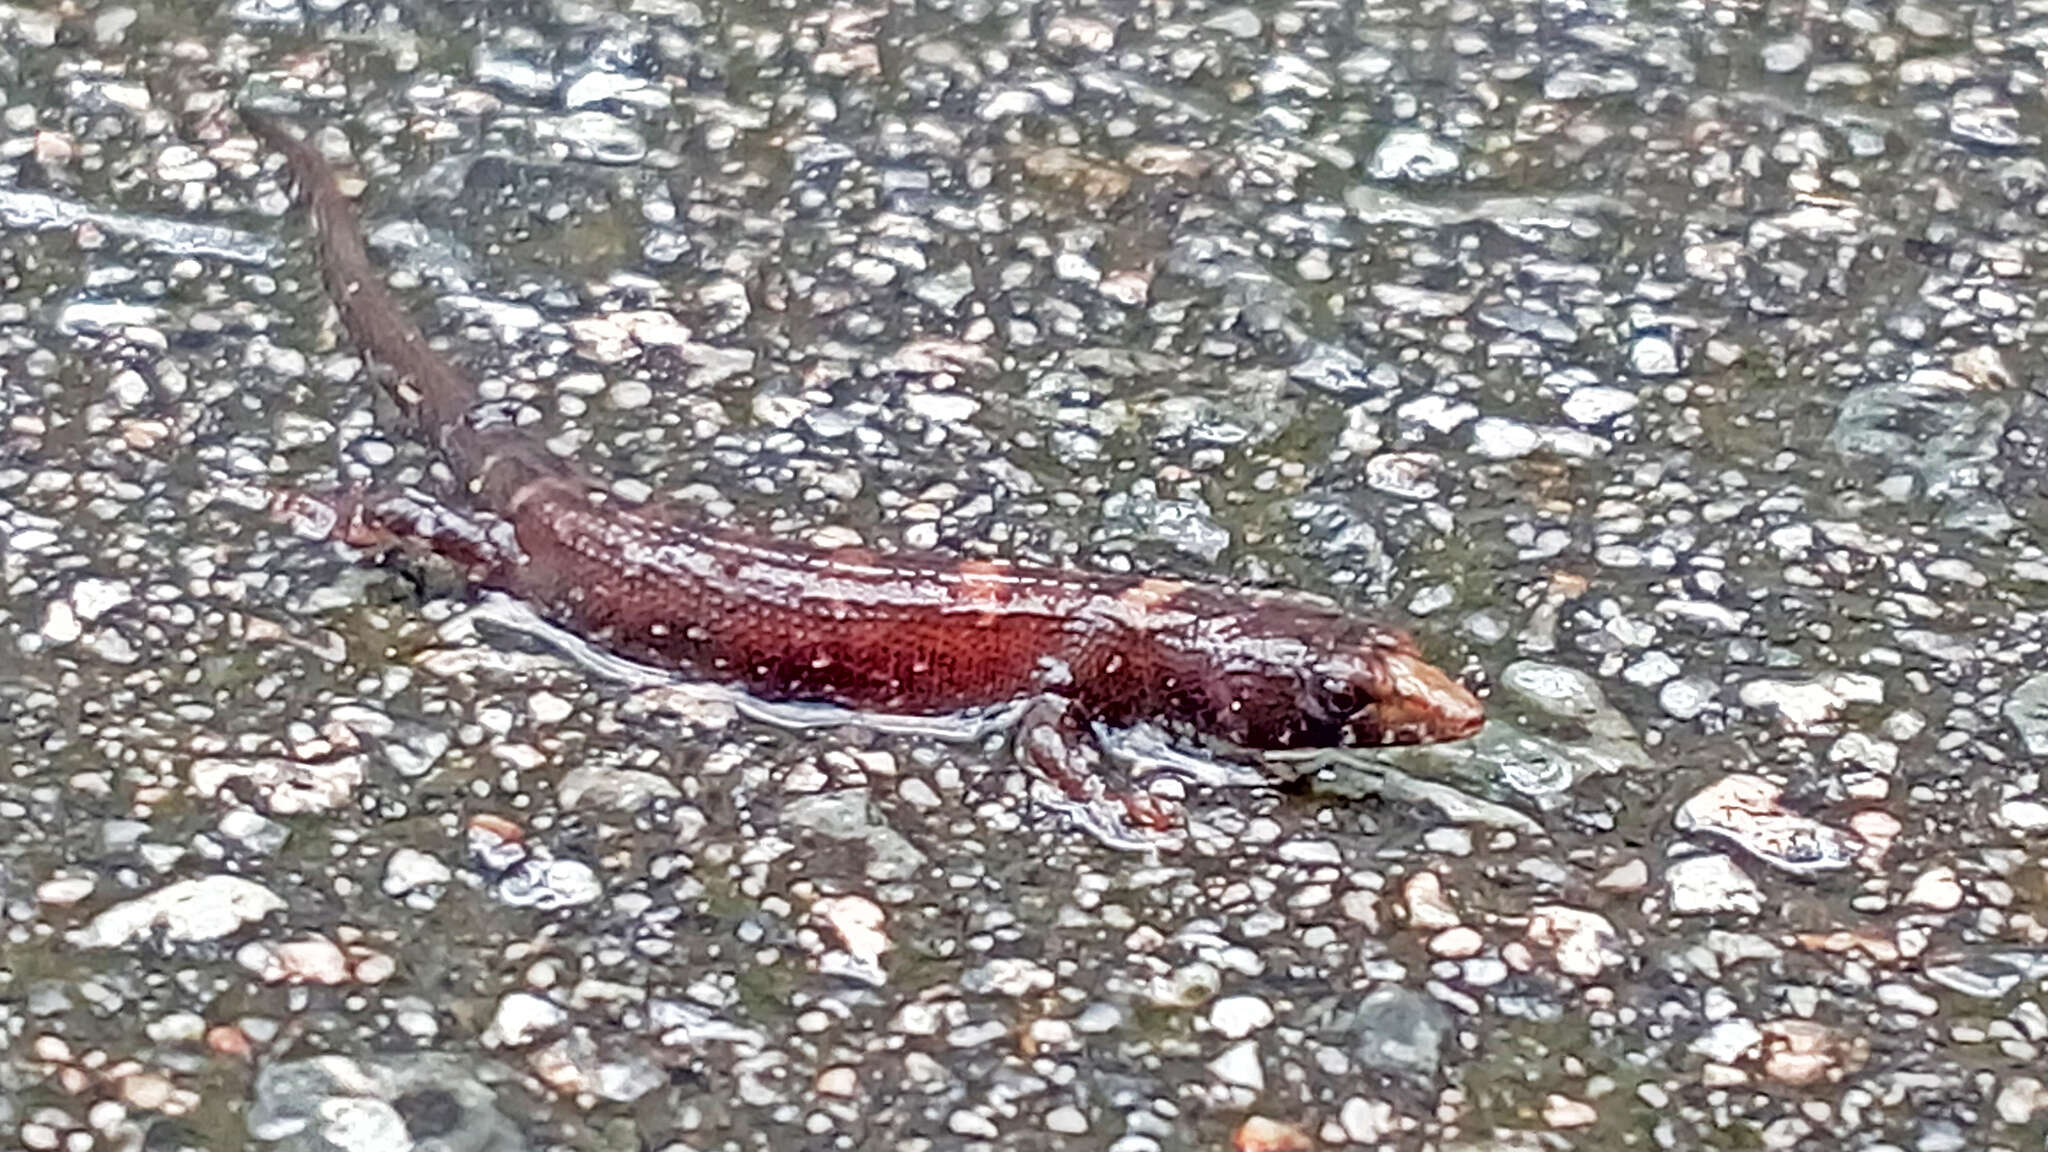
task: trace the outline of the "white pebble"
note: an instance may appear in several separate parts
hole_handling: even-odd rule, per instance
[[[513,992],[502,998],[492,1021],[482,1038],[485,1045],[491,1047],[520,1047],[531,1043],[546,1033],[562,1025],[567,1019],[566,1011],[545,998],[528,992]]]
[[[1669,338],[1659,335],[1647,335],[1637,339],[1630,348],[1630,360],[1632,369],[1639,375],[1651,377],[1662,377],[1676,375],[1680,370],[1680,359],[1677,347]]]
[[[1224,1037],[1235,1040],[1241,1039],[1273,1023],[1275,1015],[1270,1005],[1260,997],[1248,995],[1219,998],[1210,1008],[1209,1023]]]
[[[536,722],[542,724],[555,724],[567,718],[573,711],[571,703],[558,695],[544,691],[534,693],[528,700],[528,712]]]
[[[1245,1040],[1233,1045],[1209,1063],[1209,1071],[1221,1082],[1258,1092],[1264,1089],[1265,1083],[1258,1044],[1252,1040]]]

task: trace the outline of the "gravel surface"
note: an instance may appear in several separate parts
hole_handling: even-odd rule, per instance
[[[0,1142],[35,1150],[1014,1149],[2040,1149],[2048,1123],[2048,792],[2048,559],[2038,541],[2048,449],[2032,263],[2048,252],[2048,11],[2038,4],[1510,2],[776,5],[679,0],[407,5],[241,0],[229,5],[0,7]],[[268,490],[422,476],[421,449],[384,430],[360,363],[336,331],[276,167],[230,115],[238,99],[285,111],[362,179],[374,246],[421,321],[543,436],[618,483],[776,534],[1298,586],[1411,620],[1431,653],[1488,691],[1493,721],[1476,741],[1316,769],[1284,788],[1189,788],[1192,830],[1150,852],[1116,852],[1062,823],[996,741],[764,723],[704,691],[631,689],[568,659],[434,571],[299,541],[261,512]]]

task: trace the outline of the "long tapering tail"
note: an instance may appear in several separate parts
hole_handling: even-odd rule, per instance
[[[278,119],[246,106],[238,110],[241,118],[260,142],[284,155],[300,203],[305,207],[314,230],[318,261],[328,292],[353,343],[388,370],[383,385],[418,433],[445,445],[449,430],[464,424],[478,400],[474,383],[428,346],[425,336],[385,286],[383,277],[371,261],[356,210],[338,186],[333,168],[315,146],[288,131]]]

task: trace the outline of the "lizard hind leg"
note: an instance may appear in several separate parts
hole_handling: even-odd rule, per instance
[[[1170,803],[1150,794],[1115,770],[1099,743],[1085,709],[1069,698],[1048,694],[1032,701],[1017,719],[1013,744],[1016,755],[1027,767],[1059,789],[1064,799],[1056,805],[1075,823],[1113,848],[1140,850],[1158,846],[1161,835],[1181,823],[1180,815]]]

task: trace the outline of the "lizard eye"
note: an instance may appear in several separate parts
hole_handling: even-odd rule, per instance
[[[1355,714],[1364,704],[1363,696],[1356,684],[1349,680],[1325,677],[1322,686],[1322,703],[1330,715],[1336,718],[1347,718]]]

